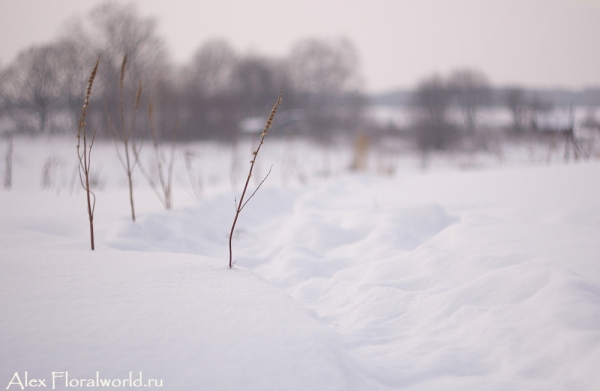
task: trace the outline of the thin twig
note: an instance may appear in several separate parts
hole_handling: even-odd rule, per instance
[[[269,171],[253,192],[242,206],[241,205],[240,211],[242,211],[248,202],[249,202],[259,189],[266,180],[270,174],[273,166],[271,164]]]

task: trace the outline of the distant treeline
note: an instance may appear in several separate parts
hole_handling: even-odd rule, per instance
[[[286,56],[278,58],[238,53],[225,40],[213,39],[201,45],[187,64],[176,65],[171,62],[164,40],[158,35],[154,19],[141,17],[134,6],[108,2],[97,6],[84,18],[72,21],[65,26],[66,33],[56,41],[23,50],[13,62],[0,69],[0,131],[39,134],[76,131],[87,79],[94,64],[100,61],[88,112],[88,122],[98,125],[98,134],[107,138],[110,134],[110,129],[136,116],[134,137],[141,137],[148,132],[150,111],[159,136],[171,138],[174,134],[179,140],[194,139],[232,140],[242,132],[253,131],[252,118],[267,116],[280,91],[283,90],[283,102],[280,108],[276,134],[292,128],[296,132],[327,141],[337,132],[353,131],[360,123],[367,100],[359,88],[358,56],[351,42],[344,40],[304,39],[293,45]]]
[[[525,93],[530,96],[537,96],[546,101],[551,102],[556,106],[591,106],[593,107],[600,106],[600,87],[596,88],[586,88],[582,90],[554,89],[524,89]],[[395,91],[372,95],[369,100],[369,104],[376,105],[403,106],[410,106],[416,104],[414,97],[414,90],[401,89]],[[506,93],[510,88],[506,87],[502,88],[496,87],[492,87],[490,105],[497,106],[504,106]]]
[[[460,144],[464,139],[474,139],[480,129],[478,114],[482,108],[501,104],[511,111],[513,119],[512,132],[519,135],[535,127],[536,117],[556,106],[573,105],[600,106],[600,88],[577,92],[564,90],[527,90],[518,86],[495,88],[481,71],[474,69],[458,69],[446,76],[434,75],[421,79],[413,91],[398,91],[369,98],[361,89],[359,57],[351,42],[345,39],[329,40],[310,38],[296,42],[284,57],[269,57],[253,53],[238,53],[227,41],[215,39],[202,43],[188,63],[177,65],[171,62],[165,42],[158,34],[155,19],[141,17],[134,6],[108,2],[98,6],[83,18],[73,20],[65,26],[65,33],[56,41],[23,50],[14,61],[0,68],[0,133],[19,134],[76,133],[88,76],[97,60],[99,65],[86,121],[98,127],[99,137],[110,137],[115,129],[125,129],[125,124],[131,124],[131,138],[144,138],[153,132],[161,139],[195,140],[208,139],[231,141],[246,133],[260,132],[260,127],[282,89],[283,99],[271,135],[300,135],[327,143],[340,136],[412,134],[421,149],[446,149]],[[370,104],[409,105],[415,114],[409,132],[387,128],[370,119],[366,110]],[[461,112],[460,121],[448,114],[456,108]],[[594,115],[588,122],[595,127],[598,121]]]

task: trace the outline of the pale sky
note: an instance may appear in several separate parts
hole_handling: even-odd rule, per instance
[[[345,36],[354,43],[359,53],[365,89],[371,93],[414,87],[419,80],[436,72],[445,75],[455,69],[467,67],[482,70],[495,85],[519,84],[529,87],[551,88],[556,87],[581,88],[585,86],[600,86],[600,0],[209,0],[135,0],[141,16],[154,16],[158,21],[159,33],[165,40],[175,63],[185,63],[202,43],[211,38],[225,38],[241,53],[250,52],[284,56],[296,41],[308,37],[336,38]],[[32,45],[50,42],[58,36],[65,21],[76,15],[84,15],[100,1],[94,0],[0,0],[0,64],[5,65],[14,59],[19,51]]]

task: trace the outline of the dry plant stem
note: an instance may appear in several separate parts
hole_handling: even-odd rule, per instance
[[[172,184],[173,172],[176,144],[176,140],[178,125],[172,135],[172,140],[171,149],[168,162],[161,151],[157,133],[154,125],[153,104],[150,100],[148,111],[151,138],[153,143],[158,179],[158,184],[154,179],[150,173],[145,169],[140,159],[139,150],[134,147],[133,150],[138,167],[163,205],[168,210],[172,208]]]
[[[7,147],[5,155],[5,165],[4,188],[6,189],[10,189],[12,185],[12,178],[13,144],[13,135],[11,131],[7,136]]]
[[[203,182],[201,176],[196,174],[193,168],[193,162],[194,154],[190,151],[186,151],[184,155],[185,166],[193,193],[194,198],[201,198],[203,193]]]
[[[229,176],[230,178],[231,189],[234,191],[236,190],[237,181],[237,177],[239,169],[238,148],[239,150],[239,131],[235,131],[232,142],[231,159]]]
[[[153,109],[153,105],[150,101],[149,110],[149,114],[150,128],[153,145],[157,166],[157,171],[159,183],[162,190],[163,203],[166,209],[171,209],[170,190],[164,176],[163,163],[164,163],[159,144],[158,137],[154,124]]]
[[[95,250],[94,241],[94,237],[93,220],[95,208],[95,194],[90,189],[90,184],[89,177],[90,171],[91,153],[98,127],[94,129],[92,138],[88,148],[87,135],[85,130],[87,109],[89,105],[89,100],[91,93],[94,79],[98,68],[99,59],[93,69],[89,79],[84,103],[79,121],[77,139],[78,137],[77,149],[79,164],[79,175],[81,184],[86,192],[88,213],[90,228],[90,234],[91,250]]]
[[[126,123],[124,104],[124,83],[127,61],[127,54],[125,54],[122,64],[119,81],[119,106],[120,124],[119,128],[115,127],[107,110],[107,114],[109,125],[117,153],[118,157],[127,175],[129,190],[129,197],[132,221],[135,221],[135,210],[133,192],[133,173],[137,160],[132,161],[130,154],[130,148],[135,149],[135,145],[130,145],[140,104],[142,91],[142,82],[139,83],[136,95],[133,117],[127,128]],[[117,139],[123,144],[124,154],[124,159],[117,144]]]
[[[173,172],[175,156],[175,146],[176,148],[175,139],[175,134],[174,137],[171,147],[170,158],[168,169],[168,180],[169,208],[173,207],[172,206],[172,186]]]
[[[261,134],[261,138],[257,148],[253,153],[253,154],[249,171],[239,202],[236,202],[236,213],[232,225],[229,238],[229,268],[233,268],[232,245],[232,240],[235,228],[239,215],[249,200],[253,197],[264,182],[270,173],[270,169],[266,177],[262,180],[255,190],[245,203],[244,200],[253,171],[258,154],[264,142],[264,140],[271,126],[279,106],[282,100],[282,93],[280,92],[279,96],[270,113],[264,129]]]

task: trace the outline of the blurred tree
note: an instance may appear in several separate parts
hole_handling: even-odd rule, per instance
[[[62,40],[51,44],[30,48],[20,53],[11,65],[3,72],[5,81],[3,89],[6,110],[10,113],[18,128],[32,130],[42,133],[57,127],[56,120],[52,124],[51,119],[60,119],[59,123],[62,130],[69,128],[75,130],[79,119],[84,93],[84,88],[88,78],[85,58],[78,45],[68,40]],[[35,118],[34,125],[29,120],[32,114]],[[68,120],[68,126],[63,120]]]
[[[582,126],[590,129],[594,129],[600,131],[600,119],[597,118],[596,113],[597,107],[589,106],[585,117],[582,122]]]
[[[519,133],[523,130],[526,124],[526,120],[528,101],[525,90],[519,87],[510,87],[505,91],[504,98],[504,104],[511,112],[513,119],[513,130]]]
[[[232,76],[232,82],[233,92],[236,97],[239,109],[244,117],[260,116],[271,111],[273,96],[276,96],[281,86],[281,81],[277,71],[275,61],[254,55],[250,55],[240,59],[235,66]]]
[[[479,109],[491,103],[491,86],[489,81],[485,75],[480,71],[469,69],[458,70],[452,73],[449,78],[449,87],[453,94],[464,119],[467,133],[472,136],[477,125],[477,113]]]
[[[218,38],[207,42],[198,49],[192,59],[191,63],[185,67],[179,80],[180,90],[184,97],[181,102],[183,108],[182,113],[181,136],[187,138],[224,137],[219,133],[231,134],[237,125],[237,119],[234,112],[232,90],[232,76],[237,65],[237,55],[227,42]]]
[[[352,43],[345,39],[330,42],[313,38],[298,42],[293,46],[289,60],[290,68],[290,78],[296,90],[315,95],[322,95],[354,90],[358,87],[358,56]]]
[[[540,115],[547,113],[553,110],[554,106],[553,102],[551,100],[543,98],[540,94],[534,93],[530,98],[527,103],[527,110],[529,114],[528,118],[530,124],[532,128],[538,128],[538,123]]]
[[[161,37],[157,35],[156,22],[155,18],[142,18],[133,4],[125,5],[113,2],[105,2],[95,7],[84,19],[78,18],[70,21],[65,28],[65,39],[74,43],[84,53],[83,57],[94,61],[100,57],[101,62],[96,79],[95,85],[104,101],[104,109],[113,119],[118,117],[119,76],[123,57],[127,53],[127,78],[125,82],[125,102],[134,102],[138,84],[142,81],[146,97],[155,92],[155,88],[168,73],[169,65],[166,47]]]
[[[72,130],[77,128],[85,93],[85,88],[89,75],[89,70],[94,64],[96,59],[88,57],[82,49],[76,42],[67,39],[63,39],[52,45],[54,51],[57,59],[57,84],[60,107],[70,116],[72,123]]]
[[[306,39],[295,44],[292,48],[287,64],[290,82],[296,95],[296,101],[299,106],[304,109],[310,132],[323,141],[327,141],[334,130],[348,124],[343,122],[345,101],[356,104],[361,99],[347,100],[348,96],[359,94],[358,55],[353,45],[346,39],[331,41],[315,39]],[[355,105],[356,113],[361,113],[360,107]]]
[[[5,89],[7,71],[0,65],[0,137],[6,141],[6,149],[4,155],[4,177],[3,184],[5,189],[10,189],[12,185],[12,174],[13,152],[13,138],[12,129],[9,128],[6,114],[8,113],[7,100]]]
[[[417,129],[417,143],[422,150],[426,150],[433,149],[440,150],[448,148],[452,142],[456,140],[456,133],[454,128],[448,120],[447,115],[451,101],[452,93],[441,77],[435,75],[421,81],[418,86],[414,94],[414,102],[418,110]]]
[[[231,89],[232,77],[237,61],[237,55],[229,43],[221,39],[214,39],[207,42],[198,49],[194,55],[190,64],[185,71],[186,77],[186,83],[191,86],[199,93],[207,97],[212,97],[228,93]]]
[[[6,80],[7,82],[7,70],[0,63],[0,118],[2,118],[6,113],[8,108],[7,105]]]
[[[22,130],[34,131],[42,134],[46,131],[49,117],[52,111],[57,107],[60,96],[59,87],[59,58],[55,49],[51,44],[45,46],[33,47],[20,53],[13,63],[9,66],[4,75],[4,91],[6,102],[13,115],[24,114],[33,114],[36,120],[33,129],[20,123]]]
[[[66,25],[66,36],[83,46],[93,58],[99,57],[104,64],[103,77],[108,79],[107,86],[115,85],[114,80],[118,80],[123,56],[127,53],[128,61],[128,72],[132,74],[132,80],[143,80],[145,84],[149,84],[153,81],[157,81],[168,68],[168,60],[165,43],[157,34],[155,18],[142,18],[133,4],[125,5],[113,2],[106,2],[97,6],[83,19],[75,19]]]

